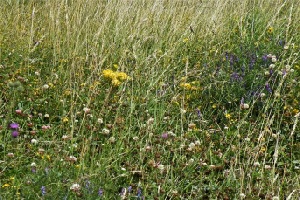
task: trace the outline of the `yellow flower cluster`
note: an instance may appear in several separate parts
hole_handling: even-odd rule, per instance
[[[110,79],[113,86],[118,86],[124,81],[128,79],[129,79],[129,77],[126,73],[122,72],[114,72],[113,70],[109,69],[104,69],[102,73],[105,78]]]

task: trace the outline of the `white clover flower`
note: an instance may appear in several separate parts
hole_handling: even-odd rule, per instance
[[[98,118],[97,121],[99,124],[103,124],[103,118]]]
[[[195,147],[195,143],[191,142],[189,145],[189,149],[194,149]]]
[[[35,145],[36,144],[39,142],[35,139],[33,139],[32,138],[31,143]]]
[[[273,63],[277,62],[277,60],[276,56],[272,56],[272,61]]]
[[[105,128],[104,129],[103,127],[102,132],[104,135],[109,135],[110,131],[109,129]]]
[[[241,193],[240,196],[241,199],[243,199],[247,196],[243,193]]]
[[[90,109],[86,107],[84,109],[83,107],[83,111],[86,113],[89,113],[90,111]]]
[[[275,64],[270,64],[269,68],[272,69],[276,68],[275,67]]]
[[[36,163],[34,161],[32,164],[31,162],[31,167],[36,167]]]
[[[79,191],[81,188],[82,187],[78,184],[77,183],[73,184],[70,188],[70,190],[75,191]]]
[[[45,90],[49,88],[49,85],[48,84],[44,84],[42,87],[42,89],[46,89]]]

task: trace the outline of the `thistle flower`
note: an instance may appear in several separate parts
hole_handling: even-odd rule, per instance
[[[15,130],[14,131],[13,130],[11,134],[13,138],[17,138],[19,136],[19,132]]]
[[[15,123],[12,123],[9,125],[10,129],[14,129],[15,130],[19,128],[19,124]]]

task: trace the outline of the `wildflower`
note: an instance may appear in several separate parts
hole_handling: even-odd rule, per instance
[[[19,132],[15,130],[14,132],[13,130],[11,134],[13,138],[17,138],[19,136]]]
[[[243,199],[247,196],[243,193],[241,193],[240,196],[241,199]]]
[[[15,109],[15,113],[19,115],[23,114],[22,113],[22,110],[21,109],[17,109],[16,111]]]
[[[62,120],[63,123],[66,123],[70,120],[66,117],[63,117]]]
[[[97,121],[99,124],[103,124],[103,118],[98,118]]]
[[[168,137],[168,133],[166,132],[164,133],[163,133],[161,137],[164,139],[167,139]]]
[[[265,89],[270,93],[272,93],[272,90],[269,84],[268,83],[265,85]]]
[[[270,27],[267,29],[267,33],[272,34],[273,32],[273,27]]]
[[[73,156],[70,156],[66,159],[71,162],[76,162],[77,160],[77,158]]]
[[[98,192],[98,196],[101,196],[99,197],[103,196],[103,189],[99,188]]]
[[[277,60],[276,56],[272,56],[272,62],[275,62],[273,63],[277,62]]]
[[[8,126],[12,129],[18,129],[19,128],[19,124],[15,123],[12,123]]]
[[[230,117],[232,116],[228,113],[225,113],[225,117],[228,119],[232,118]]]
[[[14,153],[11,153],[11,152],[6,155],[11,158],[14,157]]]
[[[256,167],[260,166],[260,163],[258,162],[254,162],[253,166],[254,165]]]
[[[90,113],[90,109],[86,107],[84,108],[83,109],[84,113],[86,113],[86,114]]]
[[[44,186],[42,186],[41,189],[42,196],[44,196],[46,193],[46,187]]]
[[[122,72],[116,72],[117,79],[118,78],[120,81],[124,81],[128,79],[128,75],[126,73]]]
[[[118,79],[114,78],[116,79],[112,79],[112,85],[115,86],[119,86],[121,83]]]
[[[48,84],[44,84],[42,87],[42,89],[47,90],[45,89],[49,89],[50,86]]]
[[[111,79],[115,78],[115,75],[113,71],[109,69],[105,69],[105,71],[104,69],[102,73],[105,78],[110,78]]]
[[[109,129],[105,128],[103,128],[102,133],[104,135],[109,135],[110,131]]]
[[[265,165],[265,167],[264,168],[268,170],[272,168],[270,165]]]
[[[240,105],[241,109],[249,109],[249,104],[244,103]]]
[[[81,188],[82,187],[78,184],[77,183],[73,184],[70,188],[71,191],[78,192]]]
[[[37,144],[39,142],[35,139],[32,139],[31,142],[33,144]]]
[[[2,185],[2,188],[10,187],[10,184],[9,184],[5,183],[7,184]]]

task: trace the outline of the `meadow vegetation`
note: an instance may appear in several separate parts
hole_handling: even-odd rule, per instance
[[[300,130],[298,122],[299,117],[300,77],[299,49],[300,35],[300,4],[298,0],[133,0],[1,0],[0,5],[0,199],[185,199],[300,199]]]

